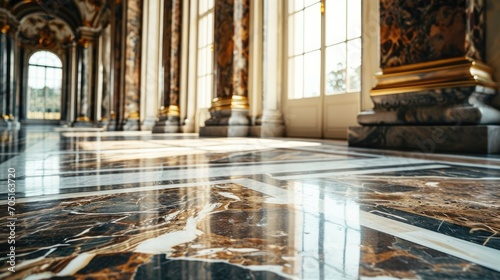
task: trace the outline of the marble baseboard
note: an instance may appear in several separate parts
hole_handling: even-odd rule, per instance
[[[475,126],[372,126],[350,127],[348,134],[348,141],[350,146],[376,148],[385,148],[394,149],[413,150],[420,153],[447,152],[472,153],[481,153],[485,154],[500,153],[500,126],[490,125],[479,125]]]
[[[21,126],[20,122],[16,121],[8,121],[2,120],[0,123],[0,127],[3,129],[16,130],[21,128]]]
[[[154,133],[179,133],[180,131],[180,126],[178,125],[171,125],[164,122],[158,122],[153,126],[152,131]]]
[[[261,135],[261,126],[259,125],[252,125],[254,126],[250,126],[249,131],[249,136],[254,137],[260,137]]]
[[[250,131],[250,126],[232,126],[228,125],[226,126],[210,126],[200,127],[200,130],[199,135],[202,137],[245,137],[249,135]]]

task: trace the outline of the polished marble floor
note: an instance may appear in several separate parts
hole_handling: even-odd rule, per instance
[[[0,221],[3,229],[0,233],[1,263],[0,278],[13,279],[355,279],[500,279],[500,156],[423,154],[417,151],[409,152],[381,151],[346,147],[345,142],[297,139],[215,138],[202,139],[193,134],[158,135],[147,132],[108,132],[56,131],[50,127],[32,127],[18,131],[3,131],[0,135],[1,180]],[[15,197],[15,203],[9,201],[7,197]]]

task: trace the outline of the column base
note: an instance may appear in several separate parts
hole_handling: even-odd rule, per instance
[[[20,129],[21,125],[20,122],[16,121],[8,120],[1,119],[0,122],[0,128],[3,130],[16,130]]]
[[[200,127],[199,135],[202,137],[245,137],[249,136],[250,130],[250,126],[240,126],[223,125],[219,126],[210,126]]]
[[[116,119],[112,119],[108,121],[107,120],[106,127],[106,131],[115,131],[117,130]]]
[[[123,131],[139,131],[141,126],[140,121],[139,119],[128,119],[124,121],[122,127],[123,127]]]
[[[155,118],[151,117],[146,117],[146,119],[142,122],[141,126],[141,130],[144,131],[151,131],[155,125]]]
[[[496,125],[480,125],[460,126],[456,125],[424,126],[399,125],[397,126],[371,126],[349,127],[348,138],[349,146],[360,147],[390,149],[412,150],[417,153],[451,152],[456,153],[480,153],[485,154],[500,153],[500,126]]]
[[[280,137],[284,137],[285,135],[285,126],[281,124],[261,124],[263,125],[259,125],[251,126],[250,129],[249,136],[256,137],[267,138]]]
[[[77,127],[90,128],[95,127],[94,123],[87,121],[76,121],[74,122],[73,122],[71,126],[73,127]]]
[[[180,131],[180,117],[176,116],[170,116],[165,120],[160,120],[156,121],[152,129],[153,134],[154,133],[179,133]]]
[[[203,136],[212,137],[245,137],[249,136],[250,130],[250,122],[248,116],[248,109],[224,109],[222,110],[213,110],[209,113],[211,114],[211,118],[205,121],[205,127],[200,127],[199,135],[203,137]]]

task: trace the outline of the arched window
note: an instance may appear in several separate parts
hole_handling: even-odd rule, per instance
[[[56,120],[60,120],[60,116],[62,79],[62,61],[54,54],[47,51],[38,51],[31,56],[29,60],[28,75],[27,108],[27,119]]]

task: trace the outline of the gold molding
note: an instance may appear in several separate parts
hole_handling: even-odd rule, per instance
[[[402,93],[450,87],[473,86],[481,86],[494,88],[498,87],[492,78],[493,69],[485,64],[466,57],[458,57],[460,58],[447,59],[423,63],[402,66],[383,69],[383,73],[376,74],[377,84],[371,91],[371,96]]]
[[[233,95],[232,97],[218,98],[214,98],[212,101],[212,108],[209,110],[216,111],[230,109],[247,109],[249,108],[249,104],[247,96],[245,96]]]
[[[90,122],[90,121],[89,117],[85,116],[81,116],[77,118],[76,121],[79,122]]]
[[[128,115],[127,120],[138,119],[140,118],[140,116],[139,112],[130,112]]]
[[[11,27],[10,26],[9,24],[5,24],[3,25],[2,25],[0,29],[0,33],[5,34],[9,31]]]
[[[167,110],[167,115],[170,116],[180,116],[180,110],[178,105],[170,105]]]

